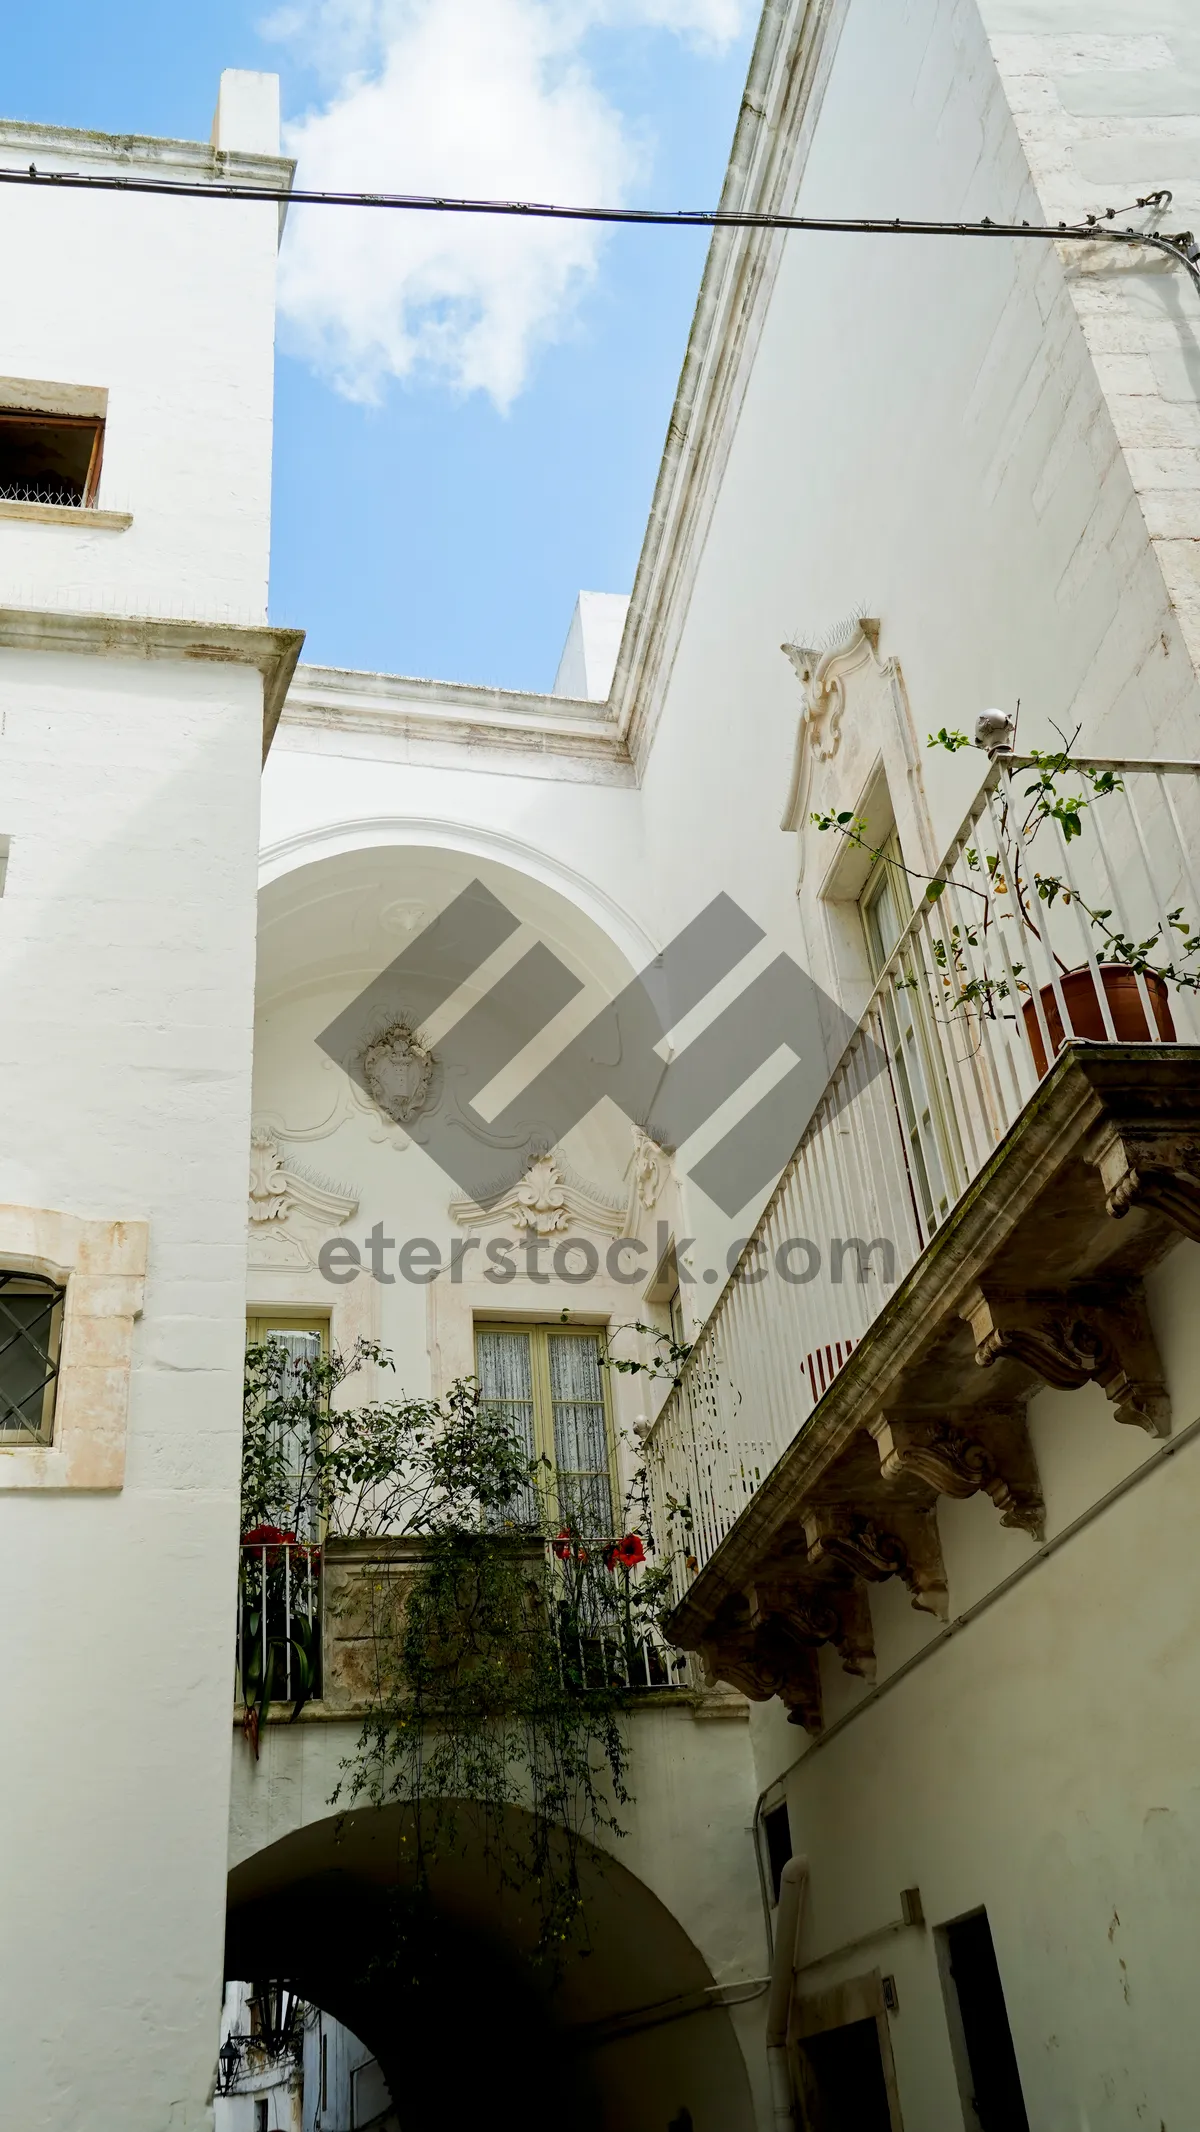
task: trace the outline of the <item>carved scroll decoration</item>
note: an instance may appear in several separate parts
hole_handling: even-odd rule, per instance
[[[976,1361],[984,1368],[1007,1356],[1025,1365],[1050,1386],[1072,1390],[1092,1381],[1100,1383],[1114,1408],[1117,1420],[1161,1437],[1170,1434],[1170,1404],[1140,1282],[1133,1281],[1106,1288],[1047,1293],[989,1294],[978,1288],[962,1310],[976,1339]]]

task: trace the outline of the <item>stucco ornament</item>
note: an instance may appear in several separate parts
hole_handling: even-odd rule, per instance
[[[790,786],[781,819],[781,829],[801,832],[807,824],[814,767],[833,760],[840,746],[846,702],[846,680],[856,669],[876,662],[879,633],[879,620],[855,616],[831,631],[822,646],[806,646],[794,641],[781,645],[802,687],[802,707],[795,745]],[[801,836],[801,867],[802,871],[804,840]]]
[[[252,1265],[313,1265],[319,1239],[358,1211],[358,1193],[335,1182],[312,1174],[287,1159],[285,1125],[273,1117],[263,1117],[252,1121],[248,1202],[249,1255]]]
[[[460,1226],[467,1227],[504,1222],[529,1235],[548,1237],[564,1233],[574,1225],[607,1234],[620,1234],[624,1226],[624,1211],[620,1203],[597,1187],[577,1176],[554,1149],[533,1157],[520,1178],[487,1206],[463,1196],[450,1201],[449,1215]]]
[[[562,1174],[553,1156],[548,1154],[534,1160],[516,1190],[511,1209],[514,1226],[543,1236],[561,1232],[569,1226],[570,1218]]]
[[[369,1044],[362,1056],[362,1071],[370,1092],[381,1111],[402,1125],[419,1113],[427,1100],[435,1062],[432,1054],[406,1023],[395,1023]]]
[[[252,1227],[286,1218],[289,1201],[289,1180],[283,1168],[279,1146],[273,1131],[264,1125],[252,1126],[248,1219]]]
[[[662,1145],[641,1127],[634,1125],[633,1130],[634,1151],[632,1161],[633,1185],[638,1201],[647,1212],[654,1208],[670,1173],[669,1155]]]

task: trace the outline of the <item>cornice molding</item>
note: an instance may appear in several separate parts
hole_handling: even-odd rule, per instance
[[[0,152],[9,147],[19,151],[22,161],[38,162],[42,156],[61,166],[136,166],[158,177],[262,187],[273,192],[292,185],[296,166],[294,159],[218,149],[210,144],[152,136],[120,135],[3,119],[0,123]]]
[[[690,598],[692,583],[736,425],[738,411],[785,241],[779,231],[721,228],[712,237],[650,513],[609,705],[640,777],[649,751]],[[849,0],[767,0],[756,41],[720,205],[726,211],[786,213],[794,206]]]
[[[263,757],[265,761],[304,639],[302,630],[47,609],[0,607],[0,650],[67,653],[126,658],[202,660],[255,666],[263,678]]]
[[[630,757],[609,708],[596,703],[485,686],[301,665],[288,688],[282,727],[302,748],[305,735],[386,737],[403,749],[407,759],[460,767],[495,767],[505,774],[536,774],[539,757],[546,761],[545,775],[559,775],[572,763],[590,777],[626,784],[635,782]]]

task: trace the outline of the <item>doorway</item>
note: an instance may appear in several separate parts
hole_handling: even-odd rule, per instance
[[[799,2001],[793,2011],[791,2030],[795,2080],[803,2132],[902,2132],[882,1978],[876,1972],[848,1982],[816,1997]]]

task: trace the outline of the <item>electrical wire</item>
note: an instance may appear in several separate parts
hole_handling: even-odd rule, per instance
[[[1142,209],[1164,210],[1173,199],[1169,188],[1156,189],[1125,210],[1109,209],[1075,224],[1002,223],[986,217],[978,222],[874,217],[795,216],[732,209],[682,210],[585,206],[416,194],[336,191],[39,170],[33,162],[25,169],[0,168],[0,183],[51,189],[135,193],[171,197],[274,202],[287,206],[329,206],[672,228],[755,229],[813,233],[951,236],[1101,242],[1152,247],[1183,266],[1200,292],[1200,248],[1191,230],[1171,234],[1114,226],[1116,215]]]

